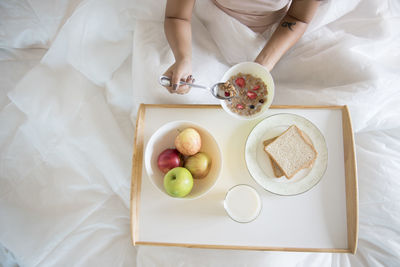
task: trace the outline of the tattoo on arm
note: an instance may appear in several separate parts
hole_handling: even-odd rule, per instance
[[[295,22],[290,22],[284,21],[281,25],[282,27],[286,27],[290,30],[293,31],[292,26],[293,26],[297,23]]]

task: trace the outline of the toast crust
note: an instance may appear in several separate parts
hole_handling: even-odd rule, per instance
[[[271,159],[273,159],[277,165],[282,171],[287,179],[290,179],[295,175],[301,170],[308,167],[312,166],[316,159],[318,155],[318,153],[311,142],[304,134],[296,125],[292,125],[280,135],[267,145],[264,149]],[[273,154],[272,154],[265,148],[270,145],[274,143],[279,137],[283,135],[287,132],[293,128],[297,131],[297,132],[301,138],[314,152],[314,158],[308,162],[307,162],[302,166],[298,168],[290,175],[280,166]]]
[[[280,178],[280,177],[284,176],[284,174],[282,170],[276,162],[270,157],[268,153],[267,152],[267,156],[270,161],[273,171],[274,174],[276,178]],[[277,138],[277,136],[263,141],[264,149],[265,152],[265,147],[272,142]]]
[[[277,177],[275,178],[279,178],[283,176],[284,176],[284,174],[282,170],[279,166],[275,161],[276,160],[272,159],[269,155],[268,158],[270,159],[272,167],[274,174]]]

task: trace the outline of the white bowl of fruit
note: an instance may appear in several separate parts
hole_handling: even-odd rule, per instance
[[[172,121],[160,127],[151,137],[146,145],[145,154],[145,168],[148,176],[154,186],[167,195],[175,198],[188,199],[195,199],[201,197],[211,190],[220,175],[222,162],[221,157],[221,152],[218,144],[212,135],[204,128],[192,122],[186,121]]]

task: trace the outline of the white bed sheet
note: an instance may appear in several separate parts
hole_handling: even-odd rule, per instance
[[[7,266],[159,266],[400,266],[400,183],[397,177],[400,171],[400,77],[398,68],[400,60],[400,5],[398,1],[324,1],[307,33],[294,48],[289,51],[272,72],[277,90],[274,104],[347,104],[351,112],[355,134],[359,182],[360,228],[358,254],[265,252],[153,247],[132,247],[130,243],[129,210],[130,176],[134,124],[138,103],[217,103],[208,94],[195,90],[184,96],[170,95],[157,84],[157,78],[174,60],[165,38],[162,25],[164,1],[132,1],[124,0],[76,1],[72,0],[44,1],[25,0],[16,2],[0,2],[1,95],[0,134],[0,262]],[[273,30],[258,36],[213,6],[209,1],[197,1],[193,21],[193,71],[197,81],[212,85],[231,64],[253,59]]]

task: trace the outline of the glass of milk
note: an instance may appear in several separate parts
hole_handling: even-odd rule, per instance
[[[230,218],[237,222],[242,223],[247,223],[252,221],[256,219],[260,213],[262,208],[262,204],[261,199],[258,193],[254,188],[249,185],[239,184],[229,189],[226,195],[224,202],[224,207],[226,211]]]

